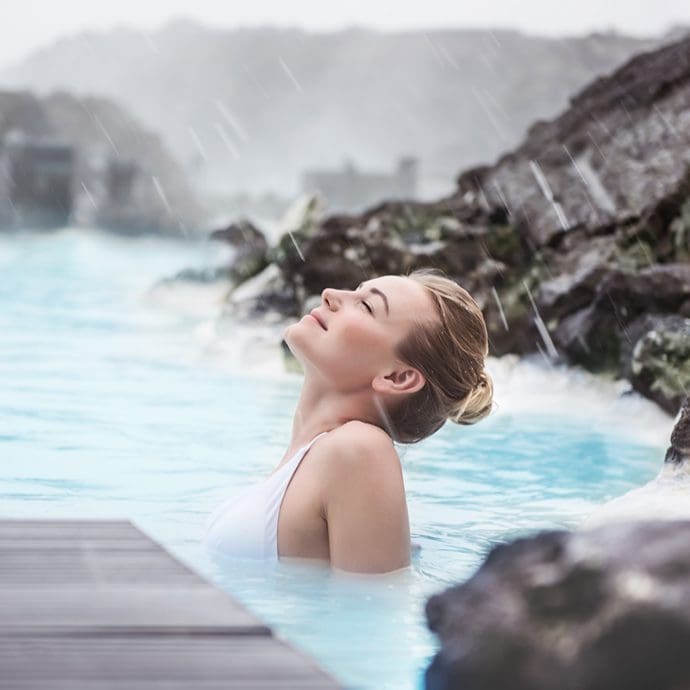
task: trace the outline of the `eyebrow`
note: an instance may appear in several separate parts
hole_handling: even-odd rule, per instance
[[[382,291],[375,287],[369,287],[370,292],[379,296],[382,298],[384,303],[386,314],[388,316],[390,315],[389,310],[389,305],[388,300],[386,296]],[[364,286],[361,282],[357,287],[358,289]]]

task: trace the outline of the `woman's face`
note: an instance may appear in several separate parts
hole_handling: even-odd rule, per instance
[[[306,370],[312,368],[340,390],[357,390],[370,385],[375,376],[388,373],[400,363],[395,354],[395,348],[418,323],[431,323],[436,319],[432,298],[422,285],[406,277],[390,275],[364,281],[355,291],[327,289],[322,292],[322,304],[286,330],[285,339],[293,353]]]

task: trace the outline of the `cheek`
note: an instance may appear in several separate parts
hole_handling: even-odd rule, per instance
[[[370,360],[387,351],[389,344],[385,333],[374,324],[368,323],[360,318],[353,318],[343,321],[333,333],[329,332],[328,335],[332,335],[339,345],[348,350],[356,351],[358,356],[363,356]]]

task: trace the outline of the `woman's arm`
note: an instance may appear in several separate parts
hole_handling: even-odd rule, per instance
[[[400,462],[390,437],[377,427],[361,422],[349,422],[338,429],[328,441],[328,458],[324,480],[323,511],[327,522],[331,565],[336,569],[364,573],[385,573],[407,566],[410,561],[410,544],[409,525],[403,480]]]

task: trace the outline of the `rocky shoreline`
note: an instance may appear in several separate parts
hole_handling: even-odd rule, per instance
[[[237,252],[227,271],[243,298],[229,297],[228,311],[239,318],[299,317],[326,286],[353,287],[364,278],[387,273],[404,273],[426,265],[440,268],[467,288],[482,306],[489,329],[492,355],[541,353],[548,359],[627,379],[632,387],[674,415],[690,387],[690,36],[660,49],[634,58],[611,75],[597,80],[572,99],[570,108],[553,121],[534,124],[523,143],[493,165],[462,172],[454,195],[432,203],[388,202],[356,215],[319,216],[312,204],[274,246],[269,246],[261,232],[246,221],[231,225],[215,238],[230,240]]]

